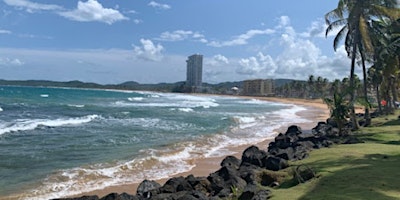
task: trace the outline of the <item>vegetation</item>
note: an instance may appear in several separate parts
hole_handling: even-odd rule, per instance
[[[309,167],[317,173],[317,178],[301,184],[294,184],[292,176],[290,176],[290,169],[287,169],[288,174],[285,181],[280,187],[273,189],[273,200],[288,199],[342,199],[346,200],[359,199],[369,199],[392,200],[400,198],[400,191],[398,186],[400,185],[400,170],[397,169],[400,164],[400,121],[396,115],[377,117],[370,127],[365,127],[356,132],[355,136],[366,143],[336,145],[330,148],[326,148],[312,151],[309,158],[291,163],[292,168],[304,165]]]

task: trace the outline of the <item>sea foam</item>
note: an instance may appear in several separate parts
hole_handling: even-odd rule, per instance
[[[21,131],[33,130],[41,126],[50,127],[55,127],[69,125],[76,125],[80,124],[87,123],[99,117],[98,115],[89,115],[85,116],[76,118],[63,118],[51,120],[52,119],[19,119],[12,122],[7,122],[0,124],[0,135],[4,134],[5,133]]]

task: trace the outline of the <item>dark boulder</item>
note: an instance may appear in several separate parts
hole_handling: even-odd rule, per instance
[[[290,138],[285,135],[281,133],[279,133],[278,136],[275,137],[275,141],[270,143],[269,147],[286,148],[290,147],[292,145],[291,142],[291,138]]]
[[[147,180],[143,180],[139,185],[137,189],[137,195],[141,197],[148,198],[152,198],[150,197],[158,193],[157,189],[161,188],[161,185],[158,183],[154,181]]]
[[[344,140],[342,144],[354,144],[363,143],[365,142],[356,137],[352,136],[347,136]]]
[[[267,156],[267,152],[264,151],[255,146],[250,146],[243,152],[242,157],[242,163],[248,163],[261,167],[263,166],[262,160]]]
[[[74,198],[61,198],[51,199],[54,200],[99,200],[99,197],[95,195],[93,196],[85,196]]]
[[[279,157],[272,156],[268,156],[267,158],[263,160],[263,165],[264,165],[266,169],[275,171],[279,171],[279,170],[287,168],[289,166],[287,160],[284,159]]]
[[[237,169],[239,168],[241,161],[240,159],[239,159],[234,156],[228,156],[226,157],[225,157],[221,163],[221,167],[227,166],[228,167],[233,167]]]
[[[119,194],[115,193],[111,193],[101,198],[100,200],[138,200],[140,199],[136,196],[130,195],[126,193]]]
[[[211,190],[211,184],[207,177],[194,177],[193,175],[189,175],[186,179],[191,186],[194,190],[199,191],[205,193],[206,193]]]
[[[286,134],[292,133],[296,133],[294,134],[298,135],[302,133],[302,131],[301,127],[300,127],[296,125],[292,125],[289,127],[288,128],[286,132]]]
[[[242,189],[247,185],[246,181],[241,178],[238,170],[234,168],[230,167],[222,167],[221,169],[214,173],[211,174],[206,178],[210,181],[211,185],[211,190],[213,190],[209,192],[213,193],[213,197],[214,196],[218,194],[224,189],[229,189],[229,190],[233,187],[240,189]]]
[[[192,191],[193,189],[191,185],[189,183],[185,178],[181,176],[182,177],[174,177],[170,179],[160,188],[160,192],[163,193],[174,193],[182,191]]]
[[[241,195],[240,195],[238,199],[241,200],[265,200],[270,198],[271,196],[271,192],[268,190],[260,190],[257,186],[257,185],[252,184],[248,184]]]
[[[192,192],[188,192],[176,200],[207,200],[209,199],[206,194],[198,191],[190,191]]]
[[[240,167],[239,169],[240,177],[245,180],[248,184],[251,183],[255,182],[257,178],[257,174],[262,168],[259,167],[248,163],[243,163]]]
[[[262,190],[258,192],[257,192],[251,200],[263,200],[270,199],[272,196],[272,192],[268,190]]]
[[[242,193],[239,197],[238,199],[241,200],[251,200],[258,191],[258,186],[255,184],[248,184],[244,189]]]

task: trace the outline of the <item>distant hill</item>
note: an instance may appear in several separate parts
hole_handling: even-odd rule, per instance
[[[77,80],[64,82],[53,81],[39,80],[27,80],[23,81],[19,80],[0,80],[0,85],[32,86],[53,87],[60,87],[83,88],[108,89],[134,90],[148,91],[171,92],[184,92],[184,88],[185,82],[183,81],[172,83],[143,84],[134,81],[130,81],[119,84],[107,84],[105,85],[94,83],[78,81]],[[242,88],[243,84],[243,81],[238,81],[234,82],[224,82],[215,84],[203,83],[204,92],[209,93],[224,94],[230,91],[234,87]],[[290,79],[275,79],[275,87],[279,87],[285,84],[294,81]]]

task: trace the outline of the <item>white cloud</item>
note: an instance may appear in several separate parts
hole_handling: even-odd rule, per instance
[[[52,4],[45,4],[37,3],[26,0],[3,0],[7,5],[16,7],[20,9],[24,9],[28,12],[33,12],[43,10],[48,11],[56,10],[60,10],[64,9],[60,6]]]
[[[216,54],[218,55],[214,55],[211,59],[206,59],[205,61],[205,65],[215,67],[222,66],[228,64],[229,64],[229,59],[224,56],[220,54]]]
[[[164,10],[167,10],[171,8],[171,6],[166,4],[161,4],[154,1],[151,1],[148,5],[152,7]]]
[[[253,56],[248,58],[244,58],[239,60],[239,66],[236,71],[238,74],[254,76],[259,76],[259,78],[266,78],[273,75],[274,74],[277,67],[274,60],[273,60],[271,56],[267,55],[262,54],[264,53],[258,52],[257,56]]]
[[[142,45],[141,47],[133,45],[136,57],[146,60],[153,61],[159,61],[163,58],[162,51],[164,50],[163,46],[159,44],[155,45],[151,40],[141,39],[140,40],[140,41]]]
[[[325,33],[327,26],[325,22],[321,19],[312,22],[310,27],[308,27],[306,32],[301,33],[300,35],[304,37],[325,37]]]
[[[168,32],[163,32],[160,36],[160,40],[167,41],[181,41],[186,39],[192,35],[193,35],[193,32],[191,31],[179,30],[177,30],[172,32],[166,31]]]
[[[189,39],[199,42],[204,43],[208,42],[207,41],[205,38],[205,36],[197,32],[182,30],[175,30],[177,31],[169,32],[170,31],[163,32],[157,40],[166,41],[181,41]]]
[[[350,61],[347,57],[344,47],[339,48],[332,57],[323,55],[320,49],[310,40],[307,38],[314,36],[320,37],[323,25],[322,23],[313,22],[306,33],[297,33],[295,29],[290,24],[290,19],[286,16],[282,16],[275,29],[276,32],[282,34],[278,41],[273,41],[273,45],[269,44],[271,46],[276,50],[281,49],[279,53],[274,57],[266,54],[260,51],[257,55],[246,58],[238,59],[236,73],[241,75],[245,75],[249,78],[287,78],[304,80],[311,74],[328,78],[332,80],[336,78],[341,78],[348,75]]]
[[[270,29],[260,30],[252,29],[254,30],[250,30],[245,33],[238,36],[235,36],[234,39],[227,41],[220,42],[216,41],[213,41],[207,44],[210,46],[217,47],[233,46],[244,45],[248,43],[248,40],[258,35],[266,35],[271,34],[275,32],[275,30]]]
[[[0,34],[12,34],[12,31],[1,29],[0,30]]]
[[[134,19],[133,21],[135,24],[139,24],[143,22],[142,20],[138,19]]]
[[[123,15],[117,10],[109,8],[104,8],[98,1],[94,0],[88,0],[87,2],[83,2],[79,1],[76,9],[71,11],[62,12],[58,13],[62,16],[74,21],[87,22],[96,21],[105,23],[110,24],[112,24],[118,21],[124,20],[128,20],[128,18]]]
[[[7,57],[5,58],[0,58],[0,65],[5,66],[20,66],[24,65],[24,62],[19,59],[15,58],[16,59],[7,58]]]

